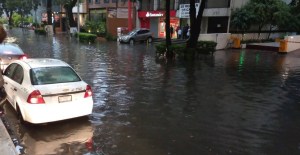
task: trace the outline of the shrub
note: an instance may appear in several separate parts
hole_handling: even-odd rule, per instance
[[[117,41],[117,37],[114,36],[109,33],[105,36],[106,40],[111,41]]]
[[[6,18],[1,17],[0,20],[0,24],[8,24],[8,19]]]
[[[95,42],[95,39],[98,37],[94,34],[86,33],[76,33],[75,35],[77,38],[79,34],[79,40],[85,42],[85,41],[88,42]]]
[[[102,34],[106,32],[105,26],[106,28],[106,23],[102,21],[97,21],[99,22],[93,21],[86,21],[84,27],[83,25],[83,30],[84,28],[86,33],[87,32],[94,34]]]
[[[35,23],[32,24],[32,26],[34,26],[36,28],[40,28],[40,24],[35,22]]]
[[[43,29],[35,29],[34,31],[36,34],[45,35],[48,33]]]
[[[181,55],[188,53],[195,52],[196,50],[196,53],[206,53],[204,54],[213,53],[216,49],[216,47],[217,43],[213,41],[200,41],[197,43],[197,47],[192,49],[190,48],[186,48],[186,44],[173,44],[168,48],[175,53],[180,56]],[[164,54],[164,53],[166,50],[166,44],[164,43],[160,43],[155,46],[156,48],[156,53],[159,54]]]
[[[154,47],[156,47],[156,53],[159,54],[164,54],[164,53],[166,50],[166,44],[165,43],[161,43],[159,44],[158,44]]]
[[[200,41],[197,43],[197,47],[199,50],[199,52],[209,53],[213,52],[212,53],[216,50],[216,47],[217,43],[213,41]]]

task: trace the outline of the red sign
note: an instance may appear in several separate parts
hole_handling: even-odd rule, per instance
[[[164,17],[165,15],[165,11],[138,11],[138,17],[141,18],[145,18],[160,17]],[[176,12],[175,10],[171,10],[170,13],[170,17],[176,17]]]

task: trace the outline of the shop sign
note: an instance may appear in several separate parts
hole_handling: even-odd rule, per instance
[[[159,12],[160,13],[155,13],[147,12],[146,15],[146,17],[162,17],[165,15],[163,13]]]
[[[178,7],[180,7],[179,10],[179,12],[178,17],[181,18],[190,18],[189,11],[190,13],[190,4],[182,4]],[[199,9],[200,3],[195,3],[196,11],[196,16],[197,16]]]
[[[165,15],[165,11],[140,11],[138,12],[138,16],[139,18],[143,18],[147,17],[145,18],[158,17],[164,17]],[[174,17],[176,16],[176,12],[177,11],[173,10],[171,11],[170,12],[170,17]]]

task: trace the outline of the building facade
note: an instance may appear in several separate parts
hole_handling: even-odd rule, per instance
[[[166,13],[165,11],[166,1],[164,0],[139,0],[136,5],[137,9],[137,14],[138,14],[136,22],[138,27],[144,28],[148,28],[152,32],[154,37],[163,38],[165,37],[165,17]],[[170,26],[172,26],[174,30],[179,26],[179,19],[176,15],[176,8],[178,8],[178,1],[176,0],[170,0]],[[176,36],[174,32],[173,38]]]
[[[134,29],[135,25],[136,14],[136,10],[134,6],[134,3],[130,3],[131,5],[131,10],[128,9],[128,4],[129,4],[127,0],[88,0],[88,20],[98,21],[102,21],[106,22],[106,32],[115,36],[117,35],[117,28],[120,27],[128,27],[128,23],[129,23],[128,19],[129,11],[131,12],[131,17],[133,25],[132,26]]]
[[[209,0],[206,5],[203,14],[201,29],[201,33],[228,33],[229,29],[229,25],[231,12],[231,0]],[[190,10],[189,1],[185,0],[181,0],[179,5],[179,9],[177,11],[177,15],[180,19],[180,25],[182,26],[190,23],[189,8]],[[198,12],[200,4],[199,1],[196,1],[196,11]]]

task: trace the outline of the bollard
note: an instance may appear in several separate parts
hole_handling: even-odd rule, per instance
[[[281,53],[287,53],[287,41],[285,40],[280,40],[280,44],[279,51]]]
[[[241,43],[239,38],[234,38],[233,43],[233,48],[241,48]]]

